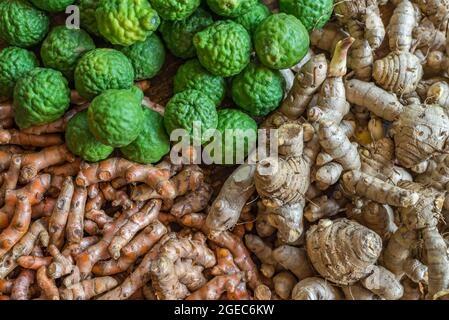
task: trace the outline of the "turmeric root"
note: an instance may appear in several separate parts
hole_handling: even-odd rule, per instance
[[[88,300],[96,296],[108,291],[118,285],[118,281],[111,277],[98,277],[91,279],[82,281],[78,283],[65,289],[61,289],[59,292],[62,300]]]
[[[49,278],[47,275],[47,269],[44,265],[43,267],[39,268],[36,274],[36,278],[38,286],[41,288],[43,294],[45,299],[52,300],[60,300],[59,292],[57,287],[53,279]]]
[[[418,6],[421,11],[432,21],[436,28],[446,33],[448,27],[449,19],[449,2],[446,0],[413,0]]]
[[[71,202],[74,191],[74,187],[73,182],[71,177],[67,177],[64,182],[61,192],[57,200],[57,203],[50,218],[49,223],[50,244],[54,244],[56,247],[61,248],[63,244],[64,240],[65,230],[69,213],[70,207]]]
[[[325,195],[324,195],[310,201],[310,202],[306,207],[304,211],[304,217],[310,222],[314,222],[322,218],[330,217],[339,213],[342,209],[337,201],[333,198],[329,198]]]
[[[134,163],[123,158],[110,158],[96,163],[89,164],[85,163],[81,165],[81,169],[76,178],[76,185],[87,187],[95,183],[110,181],[118,177],[124,177],[126,172]]]
[[[441,81],[443,82],[438,82],[430,86],[427,92],[427,97],[426,102],[432,104],[437,104],[446,109],[447,108],[449,107],[449,85],[445,82]]]
[[[309,277],[298,282],[294,287],[292,291],[292,299],[295,300],[341,300],[343,297],[338,288],[333,286],[332,284],[321,278],[315,277]]]
[[[225,182],[220,192],[220,193],[212,204],[207,217],[205,225],[210,232],[218,232],[230,229],[237,223],[241,210],[255,190],[254,185],[254,180],[255,166],[250,164],[244,164],[237,168]]]
[[[8,226],[8,222],[13,215],[14,211],[14,207],[17,201],[17,196],[23,196],[27,198],[31,206],[38,204],[42,199],[44,194],[48,189],[50,185],[51,176],[47,174],[43,174],[38,176],[32,181],[21,189],[17,189],[8,193],[8,197],[6,197],[5,201],[5,205],[1,208],[0,213],[0,228],[5,228]]]
[[[108,248],[113,237],[123,225],[125,225],[129,218],[131,216],[140,210],[140,205],[135,205],[127,210],[123,212],[111,223],[104,226],[103,231],[103,236],[101,240],[88,248],[83,252],[76,257],[76,265],[79,269],[83,278],[86,278],[90,273],[94,264],[101,260],[105,260],[109,257]]]
[[[14,281],[12,280],[4,279],[0,279],[0,292],[3,294],[10,294],[14,285]]]
[[[144,229],[121,250],[121,257],[117,260],[111,260],[101,261],[95,264],[92,270],[94,274],[103,276],[107,275],[111,275],[126,271],[139,257],[145,255],[156,243],[161,237],[167,233],[167,228],[162,224],[156,220]]]
[[[237,274],[217,276],[211,280],[203,287],[186,297],[186,300],[218,300],[224,292],[228,292],[232,293],[236,290],[241,281],[243,277],[241,273],[235,273]]]
[[[30,298],[30,288],[33,283],[34,283],[35,279],[35,272],[31,270],[22,270],[19,274],[17,278],[15,279],[13,287],[11,291],[11,299],[14,300],[29,300]]]
[[[413,34],[414,42],[413,46],[420,49],[424,52],[428,52],[434,50],[441,51],[445,51],[446,42],[446,38],[445,33],[437,29],[433,24],[428,18],[425,18],[420,21],[420,24],[413,29]]]
[[[65,257],[58,249],[55,245],[51,244],[48,248],[48,251],[53,258],[53,262],[48,266],[47,271],[49,277],[53,279],[57,279],[63,276],[67,275],[71,273],[74,267],[72,257]]]
[[[75,161],[75,156],[69,151],[65,145],[60,145],[46,148],[39,152],[24,155],[22,159],[22,168],[20,174],[19,180],[24,183],[28,182],[35,178],[38,172],[50,166],[65,162],[71,162]]]
[[[393,273],[386,269],[381,266],[374,266],[371,274],[365,278],[361,280],[361,284],[367,289],[371,291],[382,298],[388,300],[397,300],[401,298],[403,294],[403,288],[401,284],[395,277]]]
[[[28,230],[31,220],[31,208],[29,199],[22,195],[17,196],[17,201],[15,209],[15,213],[13,217],[9,226],[1,232],[0,237],[0,257],[3,257],[25,234]]]
[[[27,256],[25,255],[18,258],[17,263],[20,267],[27,269],[36,270],[43,266],[48,266],[52,263],[53,259],[53,257],[47,257],[33,256],[31,255]]]
[[[100,188],[101,191],[106,201],[112,201],[112,206],[116,207],[119,206],[126,209],[126,208],[130,208],[132,206],[132,202],[126,192],[122,190],[117,190],[113,188],[109,182],[103,182],[99,184]]]
[[[76,186],[71,200],[70,210],[68,214],[67,220],[66,231],[66,236],[68,244],[79,244],[83,238],[85,205],[87,197],[87,190],[83,187]]]
[[[49,236],[47,230],[47,225],[48,223],[46,219],[40,219],[35,221],[34,221],[28,231],[10,251],[0,258],[0,279],[2,279],[8,275],[17,265],[17,259],[22,256],[25,256],[30,254],[36,242],[39,240],[41,244],[45,247],[49,244]]]
[[[39,135],[35,135],[29,134],[13,129],[5,130],[7,129],[0,129],[0,144],[9,144],[26,146],[41,147],[48,147],[62,144],[63,140],[60,135],[56,134]]]
[[[102,228],[107,224],[112,223],[114,219],[108,215],[102,210],[99,210],[93,209],[85,213],[85,218],[96,223],[98,227]]]
[[[373,68],[373,77],[378,85],[388,91],[393,92],[399,95],[408,94],[416,90],[416,88],[423,75],[423,69],[419,60],[416,56],[408,52],[392,52],[387,56],[380,60],[375,61]],[[401,77],[396,76],[400,73]]]
[[[73,162],[70,162],[60,165],[51,166],[42,170],[46,173],[47,173],[54,175],[67,177],[65,176],[76,176],[80,170],[82,162],[80,158],[76,158]]]
[[[245,243],[249,250],[251,250],[258,258],[262,262],[261,273],[268,278],[272,277],[275,271],[275,262],[273,258],[273,251],[271,247],[264,242],[261,238],[256,235],[250,234],[245,235]],[[264,268],[264,266],[268,266],[272,268]],[[263,271],[265,270],[269,270],[269,273]]]
[[[11,162],[8,170],[4,176],[4,180],[0,188],[0,204],[3,205],[5,199],[5,195],[8,190],[12,190],[16,189],[21,167],[22,159],[20,155],[14,155],[11,160]]]
[[[108,248],[110,254],[113,259],[117,260],[120,256],[120,252],[125,245],[136,235],[136,233],[144,228],[157,218],[162,202],[161,200],[156,199],[148,201],[146,205],[138,212],[131,216],[125,225],[121,227],[119,231],[115,235],[112,240]]]
[[[207,183],[203,183],[202,185],[195,190],[182,197],[178,197],[172,207],[170,213],[175,216],[180,217],[184,216],[184,215],[204,210],[207,206],[212,195],[212,188]]]

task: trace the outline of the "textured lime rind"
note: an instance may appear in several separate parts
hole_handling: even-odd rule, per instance
[[[140,163],[146,164],[151,163],[157,163],[165,155],[170,151],[170,140],[165,130],[163,117],[158,113],[147,108],[143,108],[144,116],[143,129],[135,140],[127,146],[120,149],[127,159]]]
[[[291,67],[299,62],[305,55],[308,51],[310,40],[307,30],[297,18],[291,15],[281,13],[279,14],[274,14],[265,19],[257,28],[254,37],[254,43],[256,52],[259,59],[265,66],[275,69],[283,69]]]
[[[174,92],[177,93],[189,89],[194,89],[200,91],[207,96],[218,106],[224,98],[226,90],[226,83],[223,77],[213,75],[203,68],[197,59],[193,59],[180,66],[174,78]]]
[[[237,160],[237,155],[243,153],[245,158],[248,154],[249,149],[254,147],[257,141],[257,131],[258,127],[256,121],[243,112],[233,109],[223,109],[218,112],[218,121],[217,130],[221,133],[222,139],[221,143],[222,147],[222,164],[235,164]],[[226,155],[230,155],[233,154],[232,162],[228,163],[230,159],[226,159]],[[226,142],[226,135],[228,135],[228,138]]]
[[[102,36],[114,45],[129,46],[139,41],[143,41],[157,29],[160,23],[160,19],[157,13],[151,6],[147,0],[101,0],[96,10],[96,17],[98,29]]]
[[[181,20],[186,18],[192,14],[201,4],[201,0],[150,0],[150,2],[153,7],[158,13],[162,19],[167,20]]]
[[[101,36],[101,35],[98,29],[95,13],[97,7],[99,3],[99,0],[80,0],[78,5],[80,14],[80,23],[81,27],[91,34],[97,36]]]
[[[211,25],[214,22],[210,13],[199,7],[194,13],[184,20],[172,21],[163,21],[159,30],[161,33],[167,47],[173,55],[184,59],[191,58],[196,56],[196,51],[193,43],[193,39],[196,33]]]
[[[155,76],[161,69],[165,61],[165,49],[163,44],[159,37],[155,34],[151,34],[145,41],[136,43],[131,46],[122,48],[121,52],[125,54],[133,65],[135,80],[149,79]]]
[[[266,18],[271,15],[271,11],[269,9],[265,4],[261,3],[257,3],[250,10],[243,14],[233,20],[246,28],[250,34],[253,34],[259,24]]]
[[[127,90],[115,89],[108,90],[95,98],[92,102],[88,110],[88,119],[89,129],[97,140],[104,144],[114,147],[122,147],[128,145],[136,139],[142,129],[144,117],[143,110],[141,104],[143,97],[142,91],[136,87]]]
[[[49,28],[49,18],[44,12],[40,11],[24,1],[20,0],[2,0],[0,3],[0,38],[12,46],[24,47],[24,48],[36,45],[44,38]]]
[[[301,21],[308,31],[312,31],[314,29],[319,29],[323,27],[331,17],[333,9],[333,0],[280,0],[279,3],[280,11],[289,14],[293,15]]]
[[[21,129],[37,125],[41,125],[51,122],[60,118],[69,107],[70,103],[70,91],[67,81],[60,72],[52,69],[40,68],[35,68],[29,72],[22,78],[17,83],[14,90],[14,97],[15,119],[16,123]]]
[[[114,148],[101,143],[95,138],[89,130],[88,123],[87,110],[78,113],[68,122],[65,134],[65,141],[68,148],[74,154],[79,156],[84,160],[91,162],[97,162],[105,159],[113,152]]]
[[[234,78],[232,84],[232,97],[235,103],[251,115],[256,116],[265,116],[278,107],[283,98],[285,83],[284,79],[279,71],[270,69],[262,65],[257,65],[251,62],[245,70]]]
[[[134,70],[132,64],[126,56],[121,52],[114,49],[102,48],[87,52],[79,61],[75,69],[74,77],[75,81],[75,88],[81,96],[89,100],[106,90],[111,89],[128,89],[133,85],[134,77]]]
[[[216,129],[218,121],[217,111],[215,105],[211,99],[201,92],[196,90],[187,90],[180,93],[175,94],[170,100],[165,108],[164,123],[167,132],[171,134],[174,129],[184,129],[188,134],[193,135],[194,131],[194,122],[200,122],[201,126],[201,131],[204,132],[209,129]],[[206,141],[201,136],[201,143],[205,143]]]
[[[194,44],[196,48],[199,61],[207,70],[213,74],[225,77],[229,77],[240,73],[250,61],[251,47],[251,38],[247,30],[242,25],[229,20],[216,22],[202,31],[196,34],[194,38]]]
[[[213,11],[217,14],[226,17],[231,17],[231,18],[239,16],[251,10],[254,5],[257,4],[258,0],[207,0],[207,3],[211,9]]]
[[[0,102],[6,101],[12,97],[15,84],[18,80],[22,78],[30,71],[39,65],[39,63],[33,52],[17,47],[8,47],[0,51]]]
[[[44,10],[50,12],[54,12],[65,11],[66,7],[74,3],[76,1],[74,0],[30,0],[33,5],[42,10]]]
[[[69,29],[64,26],[58,26],[51,31],[43,42],[40,50],[41,56],[44,66],[55,69],[62,72],[68,79],[72,79],[75,68],[78,61],[86,52],[95,49],[95,44],[89,34],[80,29]]]

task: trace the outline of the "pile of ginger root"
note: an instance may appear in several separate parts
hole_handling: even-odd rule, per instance
[[[163,300],[384,300],[447,299],[449,291],[449,240],[446,223],[449,218],[449,40],[446,34],[449,21],[449,0],[349,0],[335,2],[333,18],[324,28],[311,32],[311,49],[303,62],[282,73],[291,80],[292,86],[280,108],[261,121],[260,129],[276,129],[277,155],[253,152],[250,161],[235,167],[173,163],[168,156],[155,165],[143,165],[126,160],[118,154],[97,163],[87,163],[70,153],[64,143],[63,134],[68,120],[88,105],[73,92],[71,109],[61,119],[49,124],[20,131],[14,127],[12,103],[0,104],[0,300]],[[163,108],[146,99],[144,105],[163,113]]]

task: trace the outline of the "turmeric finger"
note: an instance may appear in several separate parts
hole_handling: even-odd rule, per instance
[[[40,287],[42,291],[45,298],[49,300],[60,300],[59,292],[57,287],[53,279],[52,279],[47,276],[47,267],[44,266],[39,269],[38,270],[36,276],[38,286]]]
[[[98,295],[108,291],[117,286],[118,282],[114,278],[110,277],[100,277],[92,279],[85,280],[66,289],[60,290],[61,300],[88,300]]]
[[[87,198],[87,189],[83,187],[75,186],[69,213],[68,214],[66,229],[66,235],[68,244],[80,243],[84,233],[84,214],[85,206]]]
[[[237,274],[217,276],[211,280],[203,287],[199,289],[187,297],[186,300],[218,300],[224,292],[231,292],[235,291],[243,277],[241,273],[235,273]]]
[[[198,212],[204,210],[207,206],[212,195],[213,190],[208,184],[204,183],[196,190],[192,191],[185,196],[177,198],[171,209],[170,213],[175,216],[180,217],[194,212]]]
[[[14,300],[29,300],[30,298],[30,288],[33,283],[34,283],[35,277],[35,272],[31,270],[22,270],[14,282],[14,285],[12,289],[11,295],[11,299]]]
[[[71,162],[75,161],[75,157],[68,149],[65,145],[60,145],[46,148],[39,152],[24,155],[22,161],[22,167],[19,180],[22,182],[27,182],[34,178],[38,173],[40,171],[50,166],[65,162]]]
[[[13,129],[6,130],[4,129],[0,129],[0,144],[9,144],[26,146],[41,147],[47,147],[59,145],[63,143],[63,140],[60,135],[56,134],[39,135],[35,135],[29,134]]]
[[[99,182],[103,182],[110,181],[118,177],[124,177],[126,170],[131,167],[134,163],[125,159],[121,158],[111,158],[95,163],[89,164],[85,163],[81,165],[81,169],[76,178],[76,185],[87,187],[91,185]]]
[[[14,155],[11,160],[10,166],[7,173],[5,174],[3,183],[2,184],[0,190],[0,204],[3,205],[5,199],[5,195],[8,190],[12,190],[16,189],[21,167],[22,159],[20,155]]]
[[[36,270],[43,266],[48,266],[52,263],[53,259],[52,257],[47,257],[33,256],[29,255],[31,256],[22,256],[18,258],[17,263],[20,267],[27,269]]]
[[[54,209],[49,221],[49,225],[50,243],[55,245],[56,247],[61,248],[63,244],[64,240],[64,233],[68,217],[71,201],[74,191],[74,187],[73,182],[71,177],[66,177],[60,194],[58,198],[57,203]]]

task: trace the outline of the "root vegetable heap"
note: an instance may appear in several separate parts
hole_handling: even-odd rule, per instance
[[[82,28],[112,44],[117,49],[99,48],[87,32],[56,27],[49,33],[49,16],[62,10],[70,1],[53,1],[51,7],[36,1],[12,0],[0,3],[0,14],[7,17],[17,11],[27,18],[0,20],[0,40],[8,45],[0,50],[0,295],[2,300],[124,300],[128,299],[245,300],[348,300],[447,299],[449,295],[449,266],[447,224],[449,217],[449,43],[447,38],[449,3],[445,0],[350,0],[346,1],[312,0],[250,1],[209,1],[199,8],[200,1],[80,1]],[[269,147],[277,146],[277,155],[261,156],[245,144],[245,154],[257,159],[237,166],[178,164],[171,157],[168,133],[184,127],[194,140],[193,120],[221,132],[237,128],[256,130],[256,119],[264,129],[277,129],[277,136],[268,138]],[[164,42],[176,57],[188,58],[175,75],[174,94],[164,108],[144,96],[153,94],[150,79],[162,68],[165,58]],[[243,110],[221,108],[229,82],[235,104]],[[31,49],[41,42],[42,67]],[[191,149],[182,158],[195,159],[198,150]],[[164,44],[155,33],[160,20]],[[200,137],[205,150],[211,139]],[[234,144],[222,148],[227,152],[235,149]],[[252,47],[258,59],[251,62]],[[280,13],[270,12],[278,4]]]

